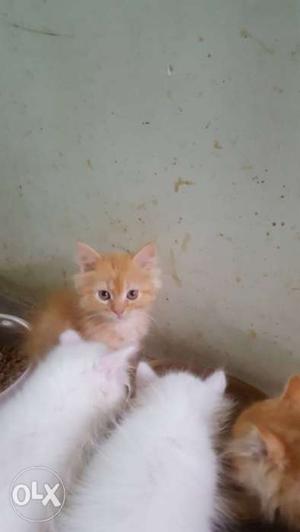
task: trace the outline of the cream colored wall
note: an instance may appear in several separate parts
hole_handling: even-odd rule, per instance
[[[2,275],[30,288],[61,282],[73,271],[71,260],[77,237],[100,249],[135,248],[153,238],[158,242],[164,274],[164,288],[156,310],[151,349],[197,353],[208,364],[222,364],[236,374],[270,390],[278,388],[289,373],[300,369],[299,343],[300,267],[299,170],[300,134],[300,3],[296,0],[129,0],[1,0],[0,27],[1,187],[0,210]]]

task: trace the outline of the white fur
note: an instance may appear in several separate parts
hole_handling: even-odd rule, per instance
[[[61,344],[51,351],[24,383],[23,387],[1,404],[0,409],[0,532],[32,532],[44,530],[42,526],[27,522],[16,515],[10,504],[9,492],[11,483],[17,474],[26,468],[34,466],[47,466],[59,474],[68,490],[82,458],[84,445],[89,442],[96,428],[101,432],[112,417],[119,413],[126,400],[128,380],[128,365],[133,349],[129,348],[113,353],[108,354],[106,348],[99,344],[83,341],[74,331],[68,331],[61,336]],[[43,481],[47,482],[47,472],[44,473]],[[45,517],[45,510],[41,510],[41,518]]]
[[[154,371],[147,363],[142,361],[138,364],[136,376],[136,391],[138,394],[142,390],[148,385],[152,383],[157,378],[157,374]]]
[[[57,520],[57,531],[62,532],[154,532],[212,532],[213,522],[218,516],[217,484],[219,467],[213,444],[216,428],[220,429],[220,408],[224,403],[223,395],[226,385],[224,372],[217,372],[204,381],[188,373],[171,373],[163,377],[157,377],[144,365],[139,368],[138,375],[147,386],[142,391],[138,385],[137,404],[105,443],[99,446],[80,483],[75,489],[63,513]]]

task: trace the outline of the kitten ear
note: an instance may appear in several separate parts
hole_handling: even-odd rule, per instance
[[[116,361],[119,360],[119,364],[128,364],[132,362],[132,363],[137,361],[138,350],[138,346],[136,344],[132,344],[128,346],[118,350],[111,354],[115,359]]]
[[[134,255],[133,259],[140,267],[145,268],[150,268],[154,266],[156,262],[157,258],[157,252],[155,244],[152,242],[150,242],[141,249]]]
[[[144,388],[159,378],[158,376],[153,370],[150,366],[150,365],[143,361],[138,364],[136,375],[136,386],[138,390],[140,390]]]
[[[118,370],[128,370],[130,365],[136,361],[138,349],[136,345],[132,345],[119,350],[108,353],[104,356],[100,363],[101,368],[106,374],[108,376],[115,374]]]
[[[242,457],[259,459],[265,456],[266,452],[264,443],[256,426],[253,425],[247,433],[241,436],[235,437],[230,441],[229,445],[229,449],[230,453],[236,456]]]
[[[244,435],[238,438],[233,439],[229,446],[230,452],[234,455],[242,457],[251,458],[258,460],[263,460],[267,459],[280,468],[284,467],[286,456],[284,443],[282,441],[279,437],[269,430],[259,426],[253,425],[251,429]]]
[[[205,383],[212,389],[219,394],[222,395],[225,391],[227,384],[227,382],[226,377],[224,371],[220,370],[213,372],[209,377],[205,378]]]
[[[80,336],[76,331],[72,329],[68,329],[61,334],[59,338],[60,343],[64,345],[73,345],[81,341],[82,340]]]
[[[264,444],[266,452],[268,457],[272,462],[278,466],[283,466],[285,461],[285,456],[286,456],[284,443],[277,435],[265,428],[257,427],[261,438]]]
[[[288,382],[286,386],[282,395],[282,399],[284,400],[288,400],[294,403],[299,403],[300,405],[300,376],[299,374],[291,377]]]
[[[101,258],[101,255],[89,246],[81,242],[77,242],[77,246],[76,263],[78,264],[81,273],[85,273],[94,270],[98,259]]]

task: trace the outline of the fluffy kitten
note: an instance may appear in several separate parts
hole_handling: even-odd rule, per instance
[[[155,245],[151,243],[147,245],[134,255],[127,253],[100,254],[85,244],[77,243],[77,261],[79,268],[79,272],[74,278],[75,290],[67,289],[52,295],[48,300],[43,308],[38,309],[31,323],[32,329],[29,333],[25,347],[26,352],[30,358],[38,358],[56,344],[60,333],[69,327],[77,330],[84,338],[104,343],[111,349],[118,349],[132,343],[138,345],[147,333],[150,322],[149,310],[156,297],[160,284]]]
[[[233,438],[229,448],[232,457],[234,469],[234,478],[238,485],[243,488],[249,496],[247,503],[249,513],[252,518],[255,513],[260,513],[266,520],[271,521],[278,517],[284,522],[300,529],[300,429],[300,375],[296,375],[290,379],[282,395],[277,398],[264,400],[255,404],[243,412],[237,420],[233,428]]]
[[[65,488],[69,489],[72,478],[79,470],[84,447],[92,438],[96,429],[101,433],[126,404],[129,380],[128,375],[129,362],[135,349],[131,347],[108,354],[107,349],[100,344],[83,341],[75,331],[66,331],[61,338],[61,343],[44,358],[16,393],[1,403],[0,414],[1,437],[0,442],[0,532],[31,532],[43,530],[40,525],[29,522],[17,516],[10,503],[10,486],[16,476],[25,469],[35,466],[42,466],[53,469],[64,482]],[[47,508],[40,505],[30,513],[30,518],[47,519]],[[49,471],[37,471],[39,482],[49,482]]]
[[[220,427],[220,411],[226,403],[223,395],[226,385],[225,374],[219,370],[204,381],[188,373],[172,373],[158,378],[147,365],[139,366],[137,379],[151,383],[142,390],[138,383],[137,404],[111,436],[98,450],[89,465],[81,483],[74,492],[69,505],[58,519],[58,531],[63,532],[85,532],[88,526],[89,532],[189,532],[212,532],[214,519],[218,520],[218,495],[217,486],[219,465],[213,446],[213,440]]]

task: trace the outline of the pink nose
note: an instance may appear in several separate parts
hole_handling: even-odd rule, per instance
[[[114,312],[116,316],[120,319],[122,317],[123,313],[123,311],[121,310],[116,310],[112,311]]]

